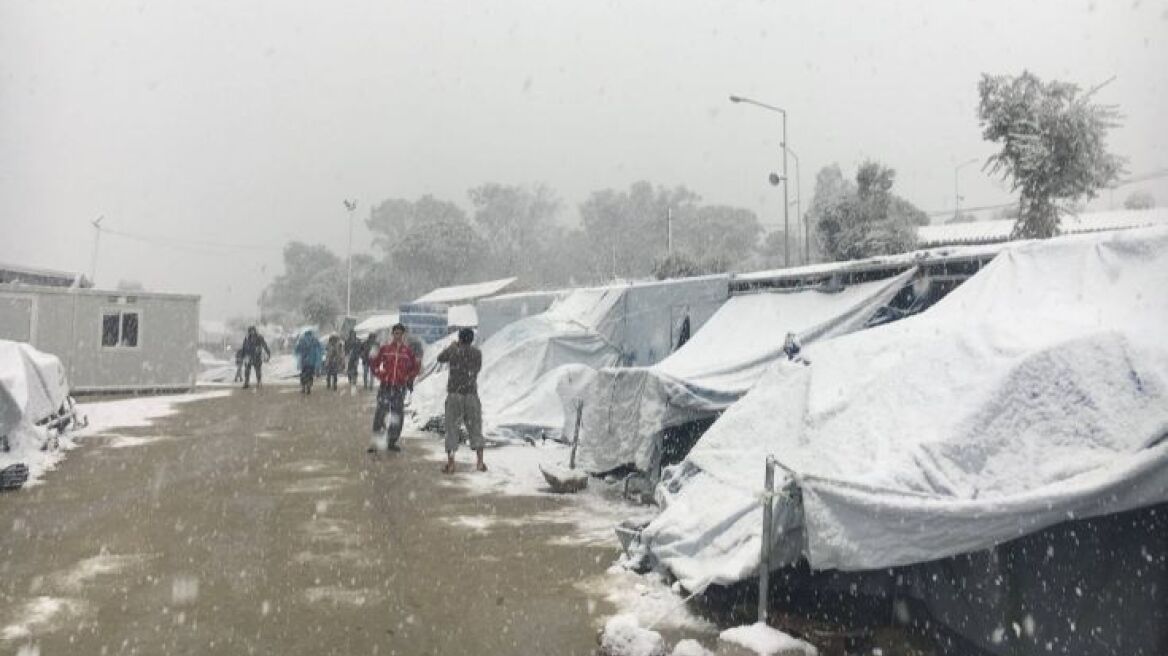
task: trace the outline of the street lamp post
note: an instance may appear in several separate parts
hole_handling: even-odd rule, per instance
[[[779,112],[782,116],[782,133],[781,144],[783,151],[783,165],[782,174],[784,194],[783,203],[784,235],[784,260],[785,266],[790,266],[789,249],[789,237],[788,196],[789,180],[787,176],[787,113],[784,109],[740,96],[732,95],[728,98],[734,103],[748,103],[772,111]]]
[[[796,177],[796,205],[797,221],[801,221],[803,225],[804,241],[804,255],[803,264],[809,264],[809,241],[807,227],[807,223],[801,211],[801,183],[799,159],[796,152],[789,148],[785,148],[785,152],[789,152],[795,163]]]
[[[101,230],[101,223],[104,219],[104,214],[91,222],[95,229],[95,233],[93,249],[91,260],[90,281],[96,287],[95,279]]]
[[[959,173],[960,169],[970,164],[978,162],[976,157],[955,166],[954,173],[954,189],[955,199],[954,222],[958,221],[960,217],[959,209],[961,196],[959,195],[958,186]]]
[[[352,262],[352,245],[353,215],[357,205],[357,201],[346,199],[343,202],[349,216],[348,236],[347,275],[346,314],[346,318],[352,316],[351,311]]]

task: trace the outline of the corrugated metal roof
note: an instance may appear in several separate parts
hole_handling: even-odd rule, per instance
[[[926,248],[944,245],[981,244],[1008,241],[1016,221],[1012,219],[922,226],[918,228],[918,247]],[[1168,224],[1168,208],[1156,208],[1147,210],[1120,210],[1069,215],[1062,218],[1060,226],[1063,234],[1069,234],[1122,229]]]

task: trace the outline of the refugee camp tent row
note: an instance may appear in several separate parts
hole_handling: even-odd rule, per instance
[[[553,302],[567,295],[571,290],[559,290],[557,291],[534,291],[499,295],[478,300],[475,305],[478,318],[478,326],[477,337],[481,344],[509,324],[524,318],[541,313],[547,310]]]
[[[991,260],[1002,246],[995,246],[918,252],[854,262],[820,264],[786,270],[735,275],[731,281],[731,298],[684,346],[655,365],[644,367],[612,367],[603,369],[581,395],[584,409],[580,459],[587,471],[602,473],[626,466],[654,476],[662,463],[677,462],[713,419],[743,396],[770,367],[786,357],[782,348],[789,332],[804,346],[922,312]]]
[[[667,281],[625,284],[574,290],[559,298],[545,312],[513,322],[482,343],[483,368],[477,379],[487,433],[504,436],[535,435],[559,438],[564,421],[563,402],[558,390],[565,389],[568,394],[584,385],[599,367],[657,362],[675,349],[680,335],[705,323],[728,297],[728,275],[719,275]],[[433,425],[443,414],[446,374],[442,367],[417,382],[411,405],[420,426]]]
[[[889,324],[815,343],[806,348],[812,367],[781,361],[770,368],[746,395],[719,418],[681,464],[666,469],[657,496],[663,510],[641,533],[641,546],[691,591],[740,581],[758,574],[762,539],[771,542],[772,569],[805,561],[812,569],[890,575],[886,588],[916,599],[970,643],[991,653],[1148,654],[1168,652],[1168,344],[1163,337],[1168,320],[1168,229],[1145,229],[1010,245],[987,267],[924,313]],[[778,495],[760,502],[766,456],[779,459]],[[771,534],[762,533],[762,503],[773,503],[776,524]]]

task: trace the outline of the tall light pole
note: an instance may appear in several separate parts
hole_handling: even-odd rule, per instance
[[[959,170],[967,165],[978,162],[978,158],[973,158],[955,166],[954,173],[954,187],[955,201],[954,220],[955,222],[959,220],[960,216],[959,210],[961,197],[958,190]]]
[[[344,199],[343,203],[349,215],[348,238],[348,253],[347,258],[348,262],[346,305],[346,318],[351,317],[351,297],[352,275],[352,245],[353,215],[357,205],[357,200]]]
[[[799,159],[796,152],[788,148],[784,149],[794,158],[796,173],[796,198],[795,202],[797,210],[797,220],[803,223],[804,248],[804,257],[803,264],[809,264],[809,244],[807,227],[807,223],[801,211],[801,183]]]
[[[782,116],[782,131],[781,144],[783,151],[783,165],[782,174],[784,194],[783,202],[784,228],[784,260],[785,266],[790,266],[789,249],[788,189],[790,184],[787,175],[787,113],[784,109],[740,96],[732,95],[728,98],[734,103],[748,103],[772,111],[779,112]]]
[[[95,279],[99,245],[101,230],[101,223],[104,219],[104,215],[102,215],[90,223],[95,227],[95,233],[93,249],[91,260],[91,274],[90,281],[96,288],[96,283]]]

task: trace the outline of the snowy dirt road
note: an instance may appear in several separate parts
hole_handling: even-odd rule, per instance
[[[554,522],[495,522],[507,530],[470,530],[452,517],[516,518],[554,514],[564,502],[557,498],[476,494],[443,481],[423,442],[406,439],[404,451],[372,458],[367,453],[370,396],[318,392],[307,398],[288,388],[274,387],[193,402],[150,426],[110,430],[69,455],[44,485],[0,497],[0,653],[53,654],[589,654],[595,649],[596,623],[615,610],[601,596],[582,589],[579,580],[603,575],[615,556],[613,548],[560,540],[572,527]]]

